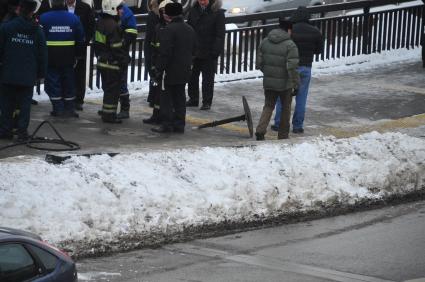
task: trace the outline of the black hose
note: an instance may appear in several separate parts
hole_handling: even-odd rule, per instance
[[[80,146],[78,143],[70,141],[64,139],[54,126],[48,121],[43,121],[34,131],[26,141],[18,142],[1,147],[0,146],[0,151],[9,148],[22,145],[25,145],[30,148],[38,150],[51,151],[57,151],[55,152],[64,151],[70,151],[79,150]],[[49,138],[45,137],[37,137],[36,134],[44,124],[48,124],[53,130],[58,138],[58,139]],[[64,146],[66,148],[56,148],[39,146],[35,146],[32,144],[52,144]]]

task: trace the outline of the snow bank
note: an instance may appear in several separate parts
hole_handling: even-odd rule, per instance
[[[51,165],[42,160],[24,157],[0,160],[0,225],[30,230],[39,234],[52,243],[61,244],[66,241],[115,240],[119,237],[128,234],[148,234],[152,232],[162,233],[180,231],[186,226],[197,226],[228,221],[249,221],[259,217],[268,217],[283,213],[311,210],[334,204],[351,205],[366,199],[378,199],[392,195],[402,195],[425,189],[425,140],[398,133],[381,134],[373,132],[356,138],[338,139],[331,137],[320,137],[301,144],[262,143],[257,146],[238,148],[209,148],[124,154],[112,158],[105,155],[95,156],[91,158],[73,157],[61,165]]]

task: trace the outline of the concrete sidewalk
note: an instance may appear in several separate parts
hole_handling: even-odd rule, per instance
[[[215,97],[211,111],[201,111],[197,108],[187,108],[187,124],[185,134],[168,134],[162,135],[151,132],[151,126],[143,124],[142,120],[152,113],[146,102],[146,94],[132,97],[131,118],[120,125],[103,124],[96,112],[101,108],[101,99],[90,100],[90,96],[79,119],[63,120],[50,117],[51,104],[47,101],[32,107],[30,134],[42,120],[49,120],[66,139],[80,144],[82,150],[57,154],[74,154],[108,152],[129,152],[153,149],[167,149],[206,146],[238,146],[257,142],[249,136],[245,122],[238,122],[218,127],[199,130],[191,128],[206,122],[241,115],[243,111],[241,97],[245,96],[249,102],[255,126],[257,125],[264,101],[261,78],[241,81],[216,83]],[[376,69],[358,73],[329,75],[317,77],[312,80],[305,125],[305,134],[301,135],[290,134],[290,139],[281,142],[297,142],[316,135],[333,135],[337,137],[348,137],[371,131],[400,131],[421,137],[425,136],[425,71],[419,62]],[[19,146],[0,151],[0,158],[22,155],[35,155],[42,156],[49,152],[31,149],[24,146]],[[54,137],[50,129],[46,127],[37,135],[41,136]],[[269,131],[266,136],[266,140],[276,140],[277,133]],[[0,147],[10,143],[4,141],[0,141]]]

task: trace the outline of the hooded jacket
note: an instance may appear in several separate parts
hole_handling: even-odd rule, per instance
[[[297,88],[299,83],[299,76],[297,71],[298,63],[298,51],[296,45],[291,39],[288,33],[282,29],[278,28],[271,31],[263,41],[261,42],[257,53],[256,66],[264,73],[263,84],[264,90],[283,91],[290,89]]]
[[[189,11],[187,23],[195,30],[196,36],[196,48],[195,57],[203,59],[210,57],[217,58],[222,52],[224,44],[225,30],[225,19],[224,10],[220,8],[223,6],[221,0],[211,0],[204,11],[196,0],[195,3]]]
[[[290,19],[293,23],[292,33],[291,36],[298,48],[300,61],[298,65],[303,66],[311,67],[313,62],[314,54],[320,54],[323,50],[323,41],[322,36],[320,32],[317,28],[310,24],[310,20],[311,16],[309,12],[306,7],[299,7],[293,14]]]

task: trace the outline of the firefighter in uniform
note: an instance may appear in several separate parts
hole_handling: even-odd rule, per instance
[[[147,119],[143,119],[143,123],[148,124],[161,124],[160,111],[160,107],[161,81],[156,81],[155,78],[156,73],[155,72],[156,68],[155,65],[159,55],[159,34],[164,27],[166,26],[166,22],[164,18],[164,9],[166,4],[173,2],[172,0],[164,0],[158,5],[159,21],[153,28],[152,39],[150,43],[150,47],[149,70],[148,68],[150,79],[151,79],[148,100],[150,105],[153,109],[152,116]]]
[[[77,16],[67,11],[63,0],[51,0],[52,10],[48,12],[44,13],[40,16],[40,24],[42,25],[46,38],[48,50],[48,65],[47,74],[45,80],[45,91],[49,96],[53,107],[52,116],[63,117],[79,117],[75,110],[75,86],[74,69],[78,56],[81,56],[84,45],[84,36],[83,27]]]
[[[121,2],[117,7],[117,11],[120,18],[120,26],[123,32],[123,36],[124,38],[122,47],[128,57],[130,47],[137,37],[137,31],[136,20],[133,13],[125,3]],[[118,118],[123,119],[129,118],[130,103],[128,87],[127,86],[127,77],[128,67],[122,69],[121,78],[120,97],[119,101],[121,106],[118,114]]]
[[[94,47],[97,60],[97,69],[101,72],[102,88],[104,92],[102,110],[98,112],[102,117],[103,122],[110,123],[120,123],[123,121],[117,118],[117,109],[120,96],[121,78],[123,70],[127,68],[128,62],[128,55],[123,48],[123,35],[118,22],[119,18],[117,15],[117,8],[121,1],[113,0],[104,0],[102,3],[102,11],[99,16],[96,26]]]

